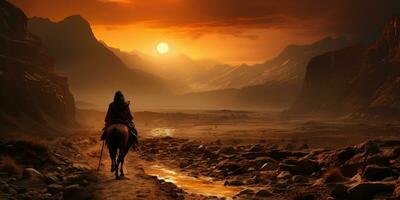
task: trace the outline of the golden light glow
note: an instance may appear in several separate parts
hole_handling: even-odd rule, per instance
[[[157,50],[160,54],[164,54],[168,52],[169,51],[169,47],[168,44],[164,42],[160,42],[157,46]]]

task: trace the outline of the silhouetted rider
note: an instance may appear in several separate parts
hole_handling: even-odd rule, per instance
[[[105,131],[109,126],[115,123],[122,123],[127,125],[132,139],[136,139],[137,142],[137,132],[134,126],[133,121],[133,117],[130,110],[129,106],[129,102],[126,102],[124,96],[121,91],[117,91],[115,94],[113,102],[110,103],[109,106],[105,119],[105,126],[103,129],[104,131],[101,137],[102,140],[104,140],[106,136]]]

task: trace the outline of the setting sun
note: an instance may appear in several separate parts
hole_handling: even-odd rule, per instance
[[[169,51],[169,47],[168,44],[164,42],[160,42],[157,46],[157,50],[160,54],[164,54],[168,52]]]

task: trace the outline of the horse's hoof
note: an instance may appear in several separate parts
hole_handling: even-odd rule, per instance
[[[117,176],[116,175],[116,180],[121,180],[121,177]]]
[[[124,174],[120,174],[120,177],[124,177]]]

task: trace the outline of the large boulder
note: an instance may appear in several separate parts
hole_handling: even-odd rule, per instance
[[[363,174],[363,178],[364,178],[371,181],[378,181],[384,179],[388,177],[393,176],[393,170],[392,172],[391,168],[387,167],[372,165],[368,165],[370,166],[367,166]]]
[[[349,197],[350,195],[351,199],[358,200],[365,200],[372,199],[374,195],[376,195],[382,193],[389,193],[391,194],[394,190],[394,184],[389,183],[373,182],[364,182],[356,184],[348,189]]]
[[[355,154],[356,149],[353,147],[348,147],[346,148],[341,150],[337,152],[337,157],[338,161],[343,163],[352,158]]]
[[[370,157],[369,156],[366,162],[369,165],[374,164],[386,166],[390,165],[390,160],[387,156],[379,155],[374,155]]]
[[[393,194],[393,196],[392,197],[396,199],[400,199],[400,184],[396,184]]]

